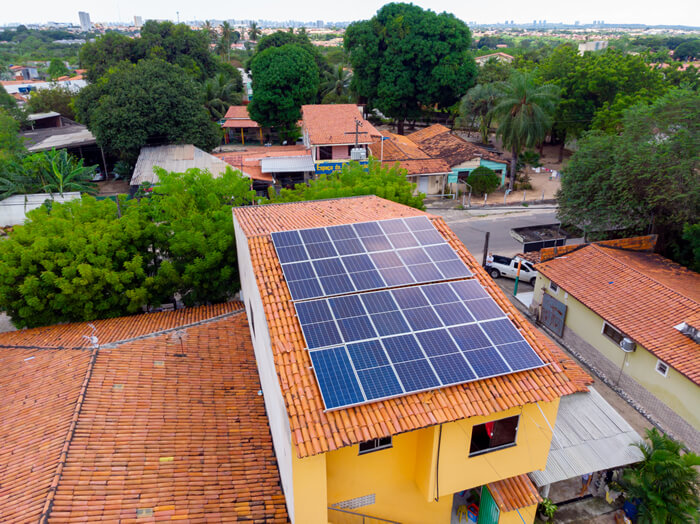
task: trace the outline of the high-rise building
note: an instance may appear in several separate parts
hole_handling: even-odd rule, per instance
[[[92,26],[89,13],[85,12],[79,11],[79,17],[80,21],[81,31],[86,32],[90,31],[92,28]]]
[[[324,26],[324,21],[322,20],[317,20],[316,23],[316,27],[319,28],[323,28]]]
[[[143,25],[143,21],[141,16],[134,16],[134,26],[136,27],[140,27]]]

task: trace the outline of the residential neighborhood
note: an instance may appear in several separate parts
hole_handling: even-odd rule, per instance
[[[40,0],[37,9],[10,5],[0,21],[0,523],[143,522],[181,521],[316,524],[676,524],[700,520],[700,112],[700,21],[691,10],[633,5],[608,7],[506,3],[499,7],[448,3],[442,10],[406,3],[308,6],[145,4],[124,19],[126,6],[53,5]]]

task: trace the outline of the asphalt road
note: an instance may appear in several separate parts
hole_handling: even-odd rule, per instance
[[[512,256],[522,251],[522,245],[510,236],[510,228],[558,223],[554,210],[511,211],[487,216],[474,216],[474,211],[439,210],[431,209],[431,213],[443,216],[450,227],[473,255],[480,261],[482,261],[485,236],[485,232],[490,232],[489,250],[495,254],[506,256]],[[580,243],[583,239],[569,239],[566,244]]]

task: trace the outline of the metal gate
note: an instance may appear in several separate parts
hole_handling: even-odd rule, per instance
[[[429,177],[427,176],[420,176],[418,182],[418,191],[423,193],[427,195],[429,188]]]
[[[481,496],[478,519],[478,524],[497,524],[499,520],[500,511],[493,498],[487,486],[482,486]]]
[[[541,322],[559,336],[562,336],[563,332],[567,308],[567,306],[552,297],[545,292],[543,295],[541,318]]]

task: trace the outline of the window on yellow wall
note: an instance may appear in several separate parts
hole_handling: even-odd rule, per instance
[[[519,420],[519,415],[477,425],[472,428],[472,432],[469,456],[472,456],[509,447],[515,445]]]
[[[624,337],[622,333],[610,325],[606,322],[604,322],[603,330],[602,332],[605,336],[609,338],[617,344],[619,345]]]
[[[360,443],[359,446],[359,453],[360,455],[392,447],[392,437],[386,437],[384,438],[374,439]]]

